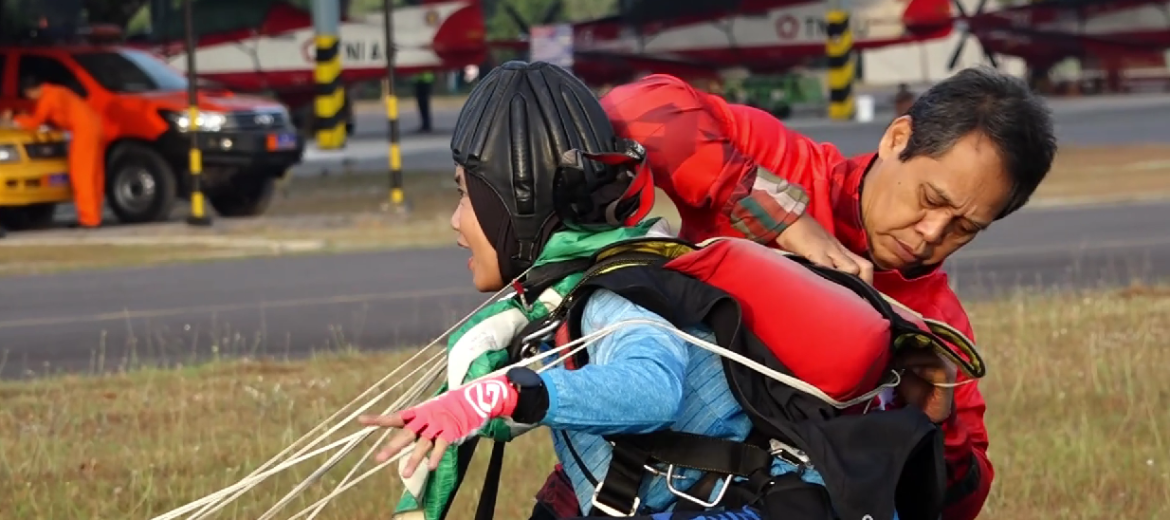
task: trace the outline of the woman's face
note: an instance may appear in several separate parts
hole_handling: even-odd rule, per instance
[[[471,255],[468,261],[468,267],[471,272],[474,286],[481,292],[495,292],[504,287],[496,250],[487,238],[480,225],[468,194],[463,167],[456,166],[455,179],[458,186],[459,202],[451,218],[451,226],[457,233],[457,244],[461,247],[469,250]]]

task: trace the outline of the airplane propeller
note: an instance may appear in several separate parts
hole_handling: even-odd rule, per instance
[[[973,18],[967,14],[965,9],[959,0],[953,0],[952,2],[959,12],[960,16],[956,19],[955,26],[962,34],[958,44],[948,63],[948,71],[952,71],[956,66],[968,39],[974,35],[971,33],[968,19]],[[983,51],[986,58],[989,60],[993,67],[998,68],[998,62],[993,54],[985,49]],[[980,0],[975,12],[973,16],[978,16],[982,14],[987,3],[987,0]]]

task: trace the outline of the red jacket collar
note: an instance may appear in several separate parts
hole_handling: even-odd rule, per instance
[[[831,184],[839,190],[834,197],[834,214],[839,226],[837,237],[852,252],[870,259],[870,245],[862,223],[860,198],[865,176],[877,159],[876,151],[855,156],[838,165],[832,175],[838,178]],[[910,281],[930,276],[941,269],[942,262],[933,266],[921,267],[910,272],[894,271],[886,271],[884,276],[895,276],[903,281]]]

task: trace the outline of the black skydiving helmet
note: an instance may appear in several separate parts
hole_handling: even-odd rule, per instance
[[[458,117],[451,144],[454,162],[464,168],[469,195],[483,231],[496,249],[503,280],[515,280],[531,266],[553,233],[567,226],[577,228],[617,227],[639,208],[637,197],[629,201],[629,188],[644,152],[640,146],[617,137],[607,115],[589,88],[565,69],[545,62],[509,61],[490,71],[471,92]]]

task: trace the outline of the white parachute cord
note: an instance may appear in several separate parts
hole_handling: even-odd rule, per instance
[[[354,449],[357,445],[380,428],[374,427],[365,427],[350,443],[339,451],[282,498],[278,503],[274,505],[257,520],[269,520],[280,510],[308,487],[314,483]],[[405,395],[383,411],[382,415],[393,413],[406,407],[406,404],[415,400],[441,375],[446,367],[444,363],[439,363],[430,371]]]
[[[456,330],[478,312],[488,305],[497,301],[510,287],[505,285],[456,322],[443,333],[394,370],[387,374],[348,403],[337,410],[328,418],[324,420],[300,438],[292,443],[279,453],[260,466],[244,479],[255,476],[274,463],[311,435],[324,427],[339,416],[348,408],[387,381],[392,378],[403,368],[437,344]],[[302,448],[295,457],[322,441],[338,429],[348,423],[370,405],[351,414],[345,421],[339,422],[334,428],[318,437],[315,441]],[[191,509],[193,504],[206,502],[210,495],[154,518],[153,520],[171,520],[177,517],[176,512],[180,515]],[[404,380],[399,378],[399,382],[392,386],[390,390],[397,387]],[[229,499],[229,503],[241,494],[237,494]],[[237,487],[238,483],[226,489],[233,489]],[[446,351],[441,354],[446,356]]]
[[[381,435],[371,446],[357,463],[351,468],[334,489],[335,492],[337,488],[345,485],[354,474],[385,441],[389,434],[396,429],[390,428],[384,428]],[[311,520],[317,516],[330,502],[324,502],[313,510],[306,520]],[[298,517],[313,506],[311,506],[297,514],[294,518]]]
[[[337,488],[332,492],[311,505],[297,514],[289,518],[289,520],[295,520],[304,515],[307,511],[316,507],[325,505],[334,498],[356,485],[370,476],[380,471],[384,468],[394,463],[414,450],[415,445],[411,444],[405,448],[399,453],[388,459],[388,460],[378,464],[352,481],[344,485]]]
[[[353,466],[342,480],[338,483],[337,488],[345,485],[349,480],[387,438],[394,429],[390,428],[384,428],[380,436],[366,452],[358,462]],[[312,520],[328,503],[323,503],[314,510],[306,520]],[[427,387],[423,387],[411,395],[410,400],[414,400],[421,396],[425,391]],[[442,370],[438,370],[433,374],[428,374],[426,377],[432,382],[442,374]],[[345,449],[350,449],[361,440],[359,439]],[[444,365],[439,368],[445,368]]]
[[[515,367],[528,365],[572,348],[571,352],[539,368],[536,372],[543,372],[557,365],[601,338],[621,328],[636,325],[646,325],[656,327],[704,349],[742,364],[772,379],[809,394],[837,408],[846,408],[872,399],[885,388],[896,386],[900,380],[900,373],[894,372],[897,381],[884,384],[863,396],[843,402],[835,400],[814,386],[797,378],[780,373],[717,345],[690,335],[669,324],[647,319],[632,319],[616,323],[535,356],[517,362],[457,387],[462,388],[484,378],[500,375]],[[258,481],[345,442],[350,442],[345,451],[349,452],[354,445],[367,438],[378,427],[369,427],[305,456],[297,457],[261,474],[259,469],[251,476],[232,486],[159,517],[155,520],[170,520],[204,503],[243,487],[254,487],[253,480]],[[313,508],[317,508],[364,479],[377,470],[400,458],[405,452],[385,462],[351,482],[339,486],[331,493],[293,518],[298,518]],[[410,359],[415,359],[445,336],[450,334],[486,305],[495,302],[504,289],[503,288],[454,325],[445,333]],[[398,372],[396,369],[285,450],[282,454],[338,416],[347,408]],[[308,446],[303,451],[320,442],[387,394],[388,390],[363,407]],[[318,475],[331,468],[337,461],[329,461],[318,471]],[[440,374],[444,364],[431,368]],[[399,411],[390,406],[383,414]],[[445,351],[433,357],[424,366],[436,358],[445,355]],[[279,455],[264,465],[270,465]],[[216,510],[227,504],[221,504]]]
[[[570,352],[541,367],[535,371],[540,373],[556,366],[605,336],[611,334],[619,329],[636,325],[647,325],[656,327],[704,349],[742,364],[776,381],[818,398],[830,405],[840,409],[871,401],[886,388],[896,386],[900,380],[900,376],[894,371],[895,381],[883,384],[863,395],[847,401],[837,401],[816,387],[795,377],[778,372],[718,345],[701,339],[680,330],[670,324],[648,319],[628,319],[608,326],[540,354],[517,362],[470,381],[456,388],[462,388],[478,381],[505,373],[513,368],[528,365],[572,348]],[[376,466],[354,480],[337,488],[327,496],[287,520],[297,520],[302,517],[311,509],[322,507],[334,498],[374,473],[387,466],[391,461],[387,461]],[[398,454],[392,460],[396,460],[403,455]]]
[[[575,347],[574,353],[613,332],[617,327],[600,330],[544,352],[538,355],[523,360],[466,383],[454,389],[449,389],[448,392],[471,384],[478,380],[502,374],[514,367],[527,365],[555,355],[560,352]],[[381,464],[349,483],[342,481],[334,491],[295,515],[289,518],[289,520],[299,519],[311,510],[317,509],[311,514],[315,516],[317,512],[327,505],[329,501],[376,471],[387,465]],[[365,457],[347,474],[346,481],[357,469],[378,447],[385,438],[393,429],[385,428],[380,440],[368,451]],[[558,358],[537,371],[542,371],[552,367],[568,358],[571,354]],[[377,429],[377,427],[368,427],[372,429]],[[400,457],[396,455],[395,460]],[[440,397],[436,396],[430,399]]]
[[[293,490],[280,502],[263,515],[259,520],[267,520],[297,495],[314,482],[335,465],[343,457],[352,451],[355,446],[366,438],[378,428],[370,427],[361,435],[357,437],[339,453],[327,462]],[[424,377],[425,383],[414,388],[384,411],[382,415],[394,413],[406,407],[408,403],[416,399],[424,393],[446,366],[446,358],[447,352],[442,352],[444,360]],[[502,299],[501,295],[513,284],[509,284],[504,286],[467,314],[431,343],[428,348],[452,333],[483,308]],[[388,391],[382,393],[371,402],[352,413],[346,420],[339,424],[336,428],[353,420],[357,415],[366,410],[385,395]],[[373,451],[372,447],[338,485],[343,485],[353,473],[369,456]],[[515,282],[525,276],[531,267],[512,281]],[[388,435],[389,430],[385,430],[380,438],[379,443]],[[313,514],[314,517],[326,503],[322,504]],[[382,381],[388,379],[392,375],[387,375]],[[350,405],[357,400],[360,396],[351,401]]]
[[[206,510],[222,496],[238,491],[232,498],[236,498],[269,477],[283,471],[320,454],[327,452],[340,445],[362,436],[363,432],[359,431],[306,454],[293,457],[271,469],[242,479],[235,484],[201,499],[192,502],[156,518],[156,520],[171,520],[207,502],[211,502],[202,511],[194,513],[200,518],[207,516],[217,511],[231,502],[231,500],[223,501],[209,511]],[[441,373],[442,366],[440,363],[434,373]]]
[[[243,478],[241,482],[257,475],[279,460],[309,437],[330,423],[343,413],[355,403],[406,367],[415,359],[434,346],[435,342],[425,347],[402,364],[348,403],[339,408],[329,417],[263,464],[258,467],[251,473]],[[330,430],[320,435],[314,440],[301,448],[291,457],[296,457],[318,444],[345,425],[347,421],[339,421]],[[401,378],[381,395],[388,393],[404,383],[411,376],[420,369],[428,365],[437,357],[445,355],[441,352],[410,373]],[[188,520],[200,519],[214,511],[207,511],[213,504],[209,503],[201,510],[193,514]],[[225,499],[229,503],[251,488],[241,489],[237,494]],[[165,516],[155,517],[159,520],[172,518]],[[362,411],[360,410],[351,415],[350,420]]]
[[[323,442],[338,430],[348,424],[358,415],[375,404],[410,378],[416,373],[428,366],[433,366],[432,370],[438,370],[440,374],[445,361],[446,352],[439,352],[407,374],[396,383],[355,411],[344,421],[339,422],[312,442],[305,446],[291,457],[295,458],[319,443]],[[187,520],[194,520],[204,518],[213,513],[234,500],[274,473],[263,472],[265,468],[278,459],[279,455],[239,481],[232,488],[247,482],[254,482],[240,489],[233,495],[225,499],[220,506],[212,507],[217,502],[206,497],[197,502],[206,504],[203,509],[192,514]],[[156,520],[169,520],[177,517],[168,513],[156,518]],[[352,405],[352,402],[341,409],[335,416]],[[396,372],[408,364],[403,363]],[[395,404],[402,402],[401,397]],[[286,469],[292,466],[281,466]],[[283,451],[288,452],[288,447]],[[370,388],[377,388],[376,385]]]
[[[300,456],[284,462],[256,476],[255,478],[264,478],[276,474],[304,461],[326,452],[348,441],[361,432],[357,432],[347,437],[335,441],[327,445]],[[228,494],[237,489],[248,485],[248,480],[241,480],[235,484],[195,501],[191,502],[157,517],[153,520],[171,520],[197,507],[210,500],[214,500],[220,496]]]

